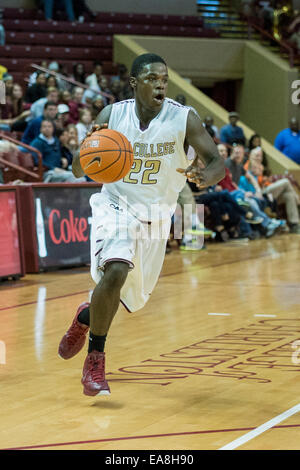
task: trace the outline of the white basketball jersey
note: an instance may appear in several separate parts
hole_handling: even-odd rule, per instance
[[[121,180],[115,183],[105,184],[102,191],[108,195],[110,199],[121,205],[125,204],[141,220],[149,221],[169,217],[175,210],[179,192],[182,190],[186,181],[186,177],[175,170],[179,168],[185,168],[189,165],[184,149],[184,144],[186,132],[187,118],[190,109],[166,97],[160,112],[150,123],[147,129],[141,130],[140,123],[135,111],[135,99],[127,100],[113,104],[108,126],[111,129],[119,131],[127,137],[133,147],[134,161],[130,172]]]

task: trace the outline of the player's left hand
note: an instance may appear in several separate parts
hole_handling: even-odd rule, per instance
[[[185,175],[190,182],[195,183],[198,188],[200,189],[204,189],[210,186],[207,176],[205,173],[205,168],[201,168],[192,164],[185,169],[181,168],[177,168],[176,171],[180,173]]]

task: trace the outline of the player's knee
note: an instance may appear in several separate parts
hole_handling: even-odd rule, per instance
[[[128,264],[124,262],[111,262],[106,265],[105,272],[105,280],[110,283],[111,287],[121,288],[126,280],[129,268]]]

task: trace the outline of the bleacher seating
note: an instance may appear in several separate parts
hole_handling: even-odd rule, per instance
[[[73,65],[78,61],[83,62],[88,73],[92,70],[93,61],[97,59],[103,62],[103,72],[108,75],[117,72],[113,62],[113,34],[178,36],[185,37],[218,37],[217,31],[203,27],[203,20],[197,16],[161,15],[138,14],[132,13],[117,13],[99,12],[92,22],[72,23],[67,21],[63,12],[58,12],[58,21],[47,22],[42,11],[29,9],[5,8],[3,16],[3,22],[6,32],[6,45],[0,48],[1,64],[7,67],[11,73],[19,79],[19,74],[30,71],[31,62],[40,63],[43,59],[48,61],[55,60],[61,62],[66,66],[66,70],[71,74]]]

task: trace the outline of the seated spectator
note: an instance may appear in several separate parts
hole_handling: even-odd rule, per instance
[[[6,100],[11,96],[14,83],[14,81],[13,76],[8,73],[4,73],[2,79],[2,80],[5,84],[5,90]]]
[[[42,71],[36,70],[29,76],[29,86],[30,86],[36,83],[36,79],[40,72]],[[40,67],[47,69],[48,68],[48,64],[46,60],[42,60],[44,61],[41,61]]]
[[[29,86],[27,89],[25,96],[25,101],[29,103],[33,103],[40,99],[45,97],[47,93],[46,82],[46,75],[44,72],[38,71],[40,72],[37,72],[36,80],[34,84]]]
[[[69,136],[68,147],[72,154],[74,156],[79,150],[78,133],[75,124],[69,124],[67,127],[68,132]]]
[[[118,78],[114,78],[111,80],[110,87],[110,91],[111,93],[114,97],[116,102],[122,101],[124,98],[121,82]]]
[[[73,73],[70,78],[74,79],[73,80],[83,84],[85,83],[86,75],[85,68],[84,64],[80,63],[76,63],[73,67]],[[76,86],[75,84],[74,86]]]
[[[44,170],[43,181],[46,183],[53,182],[86,182],[85,178],[76,178],[70,170],[63,168],[62,156],[60,143],[58,139],[54,134],[54,125],[51,120],[43,119],[41,126],[41,131],[38,137],[33,140],[30,145],[41,152],[42,156]],[[36,155],[33,153],[35,161],[37,159]]]
[[[238,143],[244,145],[245,147],[246,139],[242,127],[238,126],[237,123],[239,120],[239,114],[236,112],[230,112],[229,115],[229,124],[222,127],[220,131],[220,138],[221,142],[229,145],[233,145],[234,143]]]
[[[77,122],[76,127],[78,134],[78,141],[80,145],[86,136],[87,132],[91,131],[92,123],[92,115],[90,110],[88,109],[81,109],[80,112],[80,119],[78,123]]]
[[[231,150],[230,157],[225,160],[225,165],[229,170],[232,176],[232,179],[235,184],[238,185],[240,180],[241,175],[245,174],[245,172],[243,164],[245,157],[245,149],[243,145],[241,144],[234,144]]]
[[[25,143],[29,145],[31,141],[35,139],[40,133],[41,122],[46,119],[53,121],[56,117],[57,113],[57,105],[55,102],[47,101],[44,107],[43,114],[32,120],[28,122],[28,123],[21,140]]]
[[[6,103],[0,107],[0,129],[10,131],[14,131],[12,130],[23,132],[25,129],[27,124],[25,120],[30,114],[30,110],[25,108],[27,107],[23,99],[23,91],[20,85],[15,83],[12,89],[12,93],[10,97],[9,96]]]
[[[262,174],[262,165],[257,164],[257,162],[251,162],[249,168],[251,173],[254,177],[254,181],[251,182],[255,188],[257,194],[259,191],[262,195],[271,196],[275,200],[277,204],[283,204],[285,207],[288,223],[290,227],[290,233],[296,234],[300,234],[299,206],[300,204],[299,196],[298,196],[289,180],[286,178],[281,179],[271,184],[264,188],[260,187],[257,181],[258,177]],[[257,184],[254,184],[256,180]]]
[[[58,129],[62,130],[66,128],[69,122],[69,116],[70,112],[69,107],[65,104],[59,104],[57,108],[57,115],[55,121],[55,127],[58,131]]]
[[[229,169],[226,165],[228,152],[227,147],[223,144],[219,144],[218,149],[220,154],[225,161],[225,171],[226,173],[224,179],[219,182],[216,189],[220,190],[218,187],[229,192],[239,205],[244,206],[250,210],[256,219],[262,218],[261,226],[262,228],[262,233],[268,238],[275,234],[275,232],[279,227],[283,225],[281,222],[270,218],[265,214],[264,210],[265,204],[261,197],[256,199],[255,195],[255,191],[251,192],[248,192],[244,190],[233,181],[231,173]],[[248,222],[246,222],[242,217],[240,225],[241,233],[245,236],[251,238],[255,238],[253,231]],[[241,154],[240,159],[242,160]],[[244,171],[242,177],[245,173]]]
[[[92,113],[92,120],[95,120],[98,115],[102,110],[105,106],[103,98],[101,95],[97,95],[93,98],[91,111]]]
[[[70,139],[69,132],[66,128],[61,130],[57,130],[55,134],[58,138],[60,143],[61,156],[61,160],[62,168],[72,170],[72,166],[73,154],[70,149],[69,146],[69,141]]]
[[[209,133],[211,133],[212,136],[217,142],[220,138],[219,129],[214,124],[214,119],[210,116],[206,116],[203,121],[205,126]],[[213,132],[213,136],[212,133],[210,131],[210,128]]]
[[[78,123],[79,119],[79,114],[80,110],[85,108],[87,106],[82,103],[82,100],[84,92],[83,88],[77,87],[75,87],[72,92],[71,99],[66,103],[69,107],[70,112],[69,119],[69,123],[73,123],[74,124]]]
[[[99,83],[101,79],[103,69],[102,64],[102,62],[98,61],[94,61],[93,68],[93,73],[87,76],[85,80],[86,85],[87,85],[92,89],[97,92],[97,91],[100,92],[101,90],[99,84]]]
[[[297,118],[293,117],[290,121],[289,127],[283,130],[278,133],[275,139],[274,146],[280,151],[296,163],[300,165],[300,136],[299,123]]]
[[[48,87],[47,92],[45,97],[41,98],[33,103],[30,110],[31,112],[31,119],[33,119],[41,115],[43,112],[45,104],[49,101],[58,104],[59,98],[59,92],[57,88],[49,88]]]
[[[68,107],[69,105],[70,100],[71,102],[72,96],[69,90],[61,90],[59,94],[59,104],[66,104]]]

